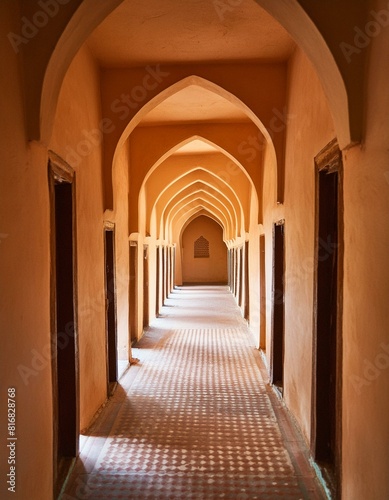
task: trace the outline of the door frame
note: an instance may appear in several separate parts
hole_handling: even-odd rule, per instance
[[[138,245],[136,241],[130,240],[129,243],[129,345],[133,345],[138,340],[136,331],[137,327],[137,275]]]
[[[249,245],[250,245],[247,239],[244,246],[244,317],[249,323],[250,319],[250,289],[249,268]]]
[[[78,309],[77,264],[77,237],[76,214],[76,178],[74,170],[60,157],[50,150],[48,156],[48,173],[50,216],[50,253],[51,257],[50,266],[50,320],[52,389],[53,407],[53,489],[54,497],[57,497],[75,459],[79,451],[80,420],[79,383],[79,357],[78,334],[78,322],[77,313]],[[74,366],[75,373],[74,404],[75,431],[74,452],[72,457],[63,457],[62,464],[59,455],[59,416],[58,355],[57,308],[57,271],[56,256],[57,252],[56,235],[56,199],[55,186],[61,183],[71,184],[72,196],[72,252],[73,284],[72,288],[73,296],[73,315],[71,327],[64,332],[59,332],[69,337],[74,337],[74,349],[75,353]]]
[[[115,224],[109,221],[104,221],[104,284],[106,307],[105,306],[106,336],[106,359],[107,381],[107,395],[108,397],[112,395],[116,386],[118,378],[118,364],[117,341],[117,301],[116,278],[115,253]],[[113,284],[112,288],[107,281],[107,266],[108,262],[107,243],[107,233],[112,233],[112,265]],[[109,314],[110,301],[109,294],[112,294],[113,310],[113,325],[110,325]],[[114,330],[112,339],[112,333],[109,329],[113,327]],[[112,361],[114,364],[114,370],[112,366]]]
[[[160,307],[160,276],[161,272],[160,267],[161,266],[160,259],[160,246],[156,245],[156,278],[155,299],[155,315],[157,319],[159,317]]]
[[[144,244],[143,247],[143,328],[149,327],[149,288],[150,290],[149,283],[149,253],[150,249],[148,244]]]
[[[261,234],[259,237],[259,265],[260,275],[259,279],[260,297],[260,323],[259,342],[259,346],[262,351],[266,352],[266,318],[267,314],[266,305],[266,266],[265,239],[265,234]]]
[[[320,243],[319,236],[320,216],[319,212],[320,192],[320,173],[326,172],[330,174],[336,172],[337,178],[337,263],[336,342],[336,387],[335,406],[336,410],[335,451],[334,475],[332,476],[325,468],[321,468],[322,472],[334,498],[340,498],[341,492],[342,468],[342,396],[343,336],[342,332],[343,300],[344,245],[343,240],[344,231],[343,214],[343,169],[342,154],[336,139],[333,139],[326,147],[322,149],[314,159],[315,171],[316,200],[315,205],[315,253],[313,319],[312,366],[312,397],[311,420],[311,453],[316,462],[317,448],[317,399],[318,395],[317,384],[317,361],[318,331],[317,327],[318,317],[318,292],[319,280],[318,271]]]
[[[281,219],[273,223],[273,236],[272,240],[273,250],[272,297],[271,337],[271,352],[270,375],[270,379],[273,386],[278,390],[282,396],[284,392],[284,363],[285,355],[284,351],[285,345],[285,308],[284,304],[285,298],[285,219]],[[282,316],[282,332],[276,332],[276,300],[278,300],[278,286],[276,282],[278,278],[275,273],[278,273],[277,264],[277,257],[276,253],[278,252],[277,243],[277,235],[276,235],[278,228],[282,228],[282,240],[283,244],[282,251],[282,273],[281,277],[282,285],[282,302],[281,306]],[[276,371],[275,366],[276,364],[281,366],[282,376],[281,385],[277,385],[278,378],[275,372],[278,371],[278,365]],[[275,340],[277,343],[277,354],[275,354]],[[281,353],[278,352],[279,350],[279,342],[281,342]],[[275,364],[275,357],[277,356],[276,362]],[[279,355],[282,359],[278,359]]]

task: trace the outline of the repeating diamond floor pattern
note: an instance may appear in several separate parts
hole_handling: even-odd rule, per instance
[[[157,320],[134,350],[141,361],[125,373],[115,394],[87,434],[79,458],[62,499],[156,499],[224,499],[228,500],[277,499],[320,499],[324,497],[306,458],[301,437],[294,433],[282,407],[263,380],[260,357],[247,328],[240,317],[232,297],[225,287],[204,289],[193,287],[178,292],[167,303],[163,317]],[[188,322],[185,318],[185,308],[192,317]],[[197,305],[200,312],[197,319],[193,309]],[[194,327],[179,328],[180,322]]]

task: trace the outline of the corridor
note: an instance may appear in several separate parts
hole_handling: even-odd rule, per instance
[[[231,499],[243,500],[266,499],[320,499],[324,497],[307,460],[301,438],[290,423],[283,407],[266,382],[266,372],[258,351],[229,289],[224,286],[177,287],[166,301],[159,318],[154,320],[143,337],[132,350],[139,362],[128,369],[121,378],[115,393],[99,416],[81,438],[81,452],[61,500],[80,499]]]
[[[0,424],[3,446],[0,452],[0,500],[165,499],[305,499],[330,497],[335,500],[389,500],[389,71],[383,62],[389,57],[389,0],[0,0],[0,55],[2,63],[0,129],[0,330],[3,334],[0,352]],[[327,488],[322,493],[315,470]]]

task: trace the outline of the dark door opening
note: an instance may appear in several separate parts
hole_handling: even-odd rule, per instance
[[[50,163],[50,188],[52,212],[52,238],[51,242],[52,252],[52,283],[51,287],[52,307],[52,352],[54,435],[53,439],[54,455],[54,496],[57,497],[67,476],[73,461],[78,453],[79,427],[78,355],[76,315],[76,272],[75,249],[75,217],[72,173],[64,172],[65,178],[58,174],[56,167]]]
[[[231,249],[228,248],[227,253],[227,265],[228,281],[228,285],[231,291],[231,288],[231,253]]]
[[[109,397],[112,394],[115,388],[117,381],[117,335],[116,312],[116,295],[115,278],[114,255],[114,231],[111,229],[105,229],[105,287],[106,309],[106,332],[107,354],[107,393]]]
[[[143,308],[143,327],[147,327],[149,323],[149,269],[148,250],[148,246],[144,244],[143,251]]]
[[[316,279],[316,296],[314,344],[314,381],[313,436],[312,440],[314,458],[322,468],[323,473],[335,499],[338,495],[340,478],[339,468],[341,447],[341,353],[342,347],[341,343],[340,302],[341,293],[340,264],[340,236],[339,201],[340,185],[339,181],[341,160],[340,152],[336,143],[331,143],[328,153],[324,152],[324,161],[320,161],[321,155],[316,159],[318,168],[317,179],[317,198]]]
[[[272,347],[271,370],[271,382],[281,393],[283,392],[284,372],[284,270],[284,220],[274,224],[273,233],[273,298],[272,303],[273,307],[272,322]]]
[[[265,271],[266,267],[265,258],[265,236],[261,234],[259,243],[260,259],[260,343],[259,341],[260,348],[264,351],[266,351],[266,278]]]
[[[230,290],[233,294],[234,292],[234,249],[230,248],[229,251],[229,282]]]
[[[171,289],[171,284],[172,264],[172,257],[171,246],[167,247],[167,281],[166,296],[169,297]]]
[[[238,249],[239,253],[239,288],[238,299],[238,303],[241,308],[243,307],[243,296],[244,292],[243,287],[244,281],[244,272],[243,247],[242,247]]]
[[[160,273],[160,247],[156,247],[156,298],[155,311],[156,317],[158,317],[160,312]]]
[[[244,250],[244,277],[245,275],[244,284],[244,294],[245,298],[244,307],[244,318],[249,322],[250,314],[250,294],[249,285],[250,287],[249,278],[249,242],[246,240]]]
[[[162,247],[162,305],[166,304],[165,303],[166,295],[166,264],[165,247]]]
[[[172,250],[172,281],[171,283],[172,287],[172,291],[175,287],[176,281],[176,247],[173,247]]]
[[[239,287],[238,279],[239,275],[238,270],[239,272],[238,248],[234,248],[234,294],[236,299],[238,297]]]
[[[136,314],[136,270],[137,248],[137,243],[131,240],[129,251],[129,260],[130,258],[129,267],[129,311],[130,319],[129,317],[130,335],[130,343],[132,344],[137,341],[136,330],[136,320],[135,322]]]

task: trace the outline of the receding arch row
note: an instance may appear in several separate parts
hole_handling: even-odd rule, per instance
[[[140,201],[141,205],[138,206],[138,213],[131,214],[137,218],[141,214],[146,213],[146,220],[150,220],[152,210],[155,204],[165,193],[165,186],[168,188],[184,176],[196,170],[201,170],[210,172],[214,176],[213,183],[217,189],[221,192],[226,189],[229,191],[233,190],[237,199],[240,200],[240,210],[244,210],[248,215],[249,205],[247,201],[251,191],[255,192],[256,197],[261,196],[261,191],[258,190],[258,181],[255,186],[252,179],[247,172],[238,161],[229,154],[225,154],[219,147],[214,154],[198,155],[171,155],[152,167],[146,175],[139,192],[142,193],[142,190],[147,190],[147,196],[140,196]],[[133,185],[130,196],[133,200],[139,194]],[[163,175],[165,185],[161,186],[161,173]],[[182,144],[179,145],[171,151],[174,153]],[[142,231],[142,224],[139,220],[139,230]],[[260,200],[258,200],[258,207],[260,204]],[[198,175],[203,175],[200,171]],[[186,140],[184,144],[188,144]]]
[[[177,194],[186,191],[188,187],[200,182],[204,186],[208,186],[214,190],[221,200],[227,199],[233,213],[236,230],[241,232],[248,228],[251,216],[250,209],[250,198],[257,197],[256,190],[249,178],[241,172],[237,173],[233,179],[227,179],[220,175],[220,171],[216,159],[220,160],[220,155],[211,158],[207,157],[201,159],[201,167],[197,166],[199,158],[175,158],[168,171],[166,163],[164,169],[162,165],[151,174],[143,185],[139,195],[139,226],[140,232],[153,233],[161,222],[161,218],[165,212],[166,207]],[[161,178],[164,178],[164,185],[161,185]],[[142,214],[146,214],[145,219]]]
[[[190,86],[197,86],[214,93],[234,105],[247,116],[251,123],[251,133],[245,133],[240,137],[237,132],[228,138],[221,135],[219,126],[219,137],[203,138],[231,159],[238,160],[260,185],[261,178],[258,174],[262,161],[262,152],[267,147],[269,151],[269,156],[276,169],[276,186],[275,201],[282,203],[284,195],[285,147],[286,124],[288,119],[285,115],[287,74],[284,65],[258,65],[252,64],[238,69],[242,77],[238,80],[231,77],[233,71],[229,65],[196,67],[196,75],[192,74],[193,68],[182,67],[169,69],[167,79],[161,81],[158,87],[140,108],[137,112],[131,111],[126,120],[121,120],[113,111],[111,106],[105,110],[106,116],[114,124],[112,133],[104,136],[104,163],[103,172],[104,178],[105,208],[113,208],[112,170],[115,166],[117,157],[130,135],[135,139],[131,144],[142,144],[139,135],[145,132],[142,128],[137,128],[143,118],[165,100]],[[177,140],[171,127],[165,138],[164,150],[156,152],[142,148],[142,158],[143,168],[148,172],[163,162],[194,136],[202,137],[198,130],[199,124],[190,129],[190,137],[186,128],[180,127],[181,140]],[[103,100],[110,103],[115,102],[115,96],[125,94],[133,83],[131,72],[113,76],[109,89]],[[253,132],[258,142],[258,146],[253,157],[247,145]],[[246,86],[245,81],[257,81],[262,90],[258,93],[256,86]],[[208,125],[208,134],[212,126]]]
[[[219,219],[223,220],[224,240],[231,239],[234,237],[235,222],[232,215],[227,206],[216,197],[205,191],[200,190],[186,196],[175,202],[166,215],[165,226],[165,236],[170,240],[175,238],[175,227],[174,222],[176,219],[178,214],[180,214],[184,217],[191,209],[202,204],[206,204],[213,207],[220,215]]]
[[[170,226],[170,231],[172,235],[172,241],[178,244],[183,226],[192,215],[200,210],[205,210],[210,213],[216,218],[223,229],[224,239],[226,242],[226,233],[228,229],[229,222],[225,214],[216,204],[209,200],[207,200],[201,197],[197,197],[180,207],[174,214],[169,222]]]
[[[47,33],[46,46],[53,49],[46,52],[44,57],[36,57],[41,47],[39,37],[32,39],[23,49],[26,55],[23,59],[26,73],[30,79],[27,98],[28,134],[30,139],[41,140],[48,144],[52,131],[58,98],[63,79],[72,60],[89,35],[123,0],[108,0],[98,5],[92,0],[76,0],[62,7],[62,15],[52,20],[56,28]],[[331,22],[331,16],[321,16],[323,26],[317,27],[312,20],[314,12],[309,16],[307,12],[297,0],[290,0],[281,3],[270,0],[254,0],[277,20],[289,32],[309,58],[314,66],[326,92],[340,144],[342,148],[361,140],[363,126],[361,108],[362,99],[359,93],[348,93],[347,89],[357,80],[363,81],[362,75],[364,63],[364,56],[359,58],[351,69],[342,56],[338,40],[329,39],[335,36],[333,30],[328,29]],[[351,32],[355,17],[345,18],[344,22]],[[313,11],[326,8],[326,6],[316,5],[307,6]],[[355,5],[352,10],[362,10],[365,6]]]
[[[231,187],[221,181],[218,177],[202,168],[197,168],[190,171],[162,190],[160,196],[156,199],[151,211],[150,222],[150,233],[154,233],[153,229],[157,227],[158,221],[161,225],[165,217],[166,211],[170,204],[175,200],[182,197],[190,190],[194,191],[201,187],[201,189],[207,191],[222,200],[232,208],[230,210],[233,215],[235,226],[237,230],[244,230],[244,222],[245,216],[242,205],[236,193]],[[225,189],[220,188],[225,186]]]
[[[217,124],[201,125],[202,134],[198,132],[198,125],[187,125],[169,126],[168,134],[164,135],[162,149],[149,148],[145,151],[139,135],[135,135],[136,142],[140,141],[140,147],[142,151],[142,163],[144,167],[144,183],[151,176],[154,170],[184,147],[195,141],[200,141],[209,146],[217,153],[225,155],[226,161],[223,167],[225,176],[234,176],[238,168],[242,168],[246,176],[251,179],[259,193],[262,189],[260,170],[262,166],[263,152],[266,146],[266,141],[255,125],[242,123],[238,126],[233,124]],[[245,149],[247,139],[255,133],[258,140],[263,139],[262,143],[258,144],[258,149],[254,152]],[[147,132],[147,142],[149,139],[149,126]]]
[[[173,236],[168,233],[169,222],[177,208],[185,202],[190,202],[200,196],[205,200],[216,200],[216,204],[222,206],[228,221],[228,225],[226,228],[227,238],[232,238],[238,227],[239,227],[237,215],[231,202],[226,196],[220,197],[218,191],[211,189],[207,185],[200,183],[196,183],[184,189],[175,196],[164,209],[160,222],[160,238],[165,239],[171,238]]]
[[[181,241],[182,235],[188,225],[194,220],[199,217],[203,215],[208,217],[218,224],[219,224],[223,230],[223,226],[221,222],[215,215],[201,207],[197,207],[199,208],[191,214],[191,215],[186,221],[181,228],[180,239]]]

